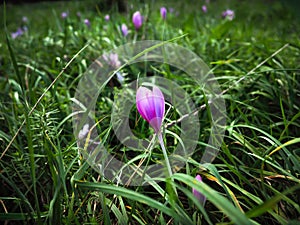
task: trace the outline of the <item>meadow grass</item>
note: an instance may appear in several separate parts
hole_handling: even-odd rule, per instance
[[[300,216],[300,159],[300,83],[300,58],[299,19],[294,10],[298,3],[278,1],[225,1],[215,0],[208,3],[204,1],[158,1],[128,2],[127,11],[120,11],[117,3],[103,9],[103,4],[98,5],[93,1],[47,2],[33,4],[13,5],[7,4],[1,6],[3,30],[0,35],[0,147],[0,176],[1,180],[0,197],[0,221],[4,224],[241,224],[299,224]],[[226,105],[226,118],[225,135],[219,153],[213,161],[205,164],[199,163],[211,132],[211,121],[209,107],[200,108],[198,115],[201,126],[196,149],[183,168],[173,175],[171,179],[152,180],[148,186],[134,186],[117,184],[101,175],[91,167],[78,147],[78,143],[73,133],[72,106],[76,101],[75,94],[78,83],[91,64],[102,54],[123,44],[140,40],[169,40],[194,52],[209,66],[220,86]],[[145,149],[129,149],[118,141],[113,131],[110,119],[113,102],[122,88],[118,79],[112,79],[103,89],[97,101],[97,116],[99,138],[111,154],[126,163],[135,158],[133,165],[137,165],[143,157],[153,164],[157,158],[163,159],[163,155],[157,143],[153,145],[151,158]],[[208,105],[206,97],[199,86],[182,71],[167,65],[138,63],[134,66],[125,66],[121,69],[125,84],[142,77],[161,76],[176,82],[190,95],[197,108]],[[180,142],[180,123],[174,123],[181,116],[170,106],[164,122],[174,124],[165,129],[166,148],[171,153]],[[130,112],[130,125],[133,133],[140,138],[146,138],[154,133],[147,123],[141,119],[133,106]],[[144,25],[136,32],[131,21],[132,14],[138,9],[144,17]],[[192,195],[192,187],[206,196],[207,200],[204,206]],[[227,9],[233,9],[236,16],[231,20],[222,18],[221,13]],[[168,10],[166,21],[161,18],[159,11],[164,5]],[[128,26],[129,32],[125,38],[120,28],[122,22]],[[21,27],[24,32],[15,38],[10,35]],[[199,173],[204,182],[195,182],[194,178]],[[206,13],[201,10],[202,4],[207,6]],[[67,12],[67,17],[62,19],[61,12]],[[110,15],[110,19],[105,21],[105,15]],[[90,24],[84,23],[85,18],[89,20]]]

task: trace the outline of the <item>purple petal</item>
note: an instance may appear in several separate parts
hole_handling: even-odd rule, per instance
[[[126,25],[127,24],[122,24],[121,29],[123,36],[126,37],[128,33],[128,29]]]
[[[121,63],[118,58],[118,54],[116,53],[111,53],[108,55],[104,55],[102,56],[105,61],[112,67],[115,68],[115,69],[120,67],[121,65]]]
[[[91,24],[89,20],[88,19],[84,19],[84,24],[89,27],[90,27]]]
[[[18,37],[19,36],[23,35],[24,32],[22,28],[20,27],[19,27],[16,32],[11,33],[11,37],[14,39]]]
[[[118,58],[118,54],[116,53],[111,53],[110,55],[110,59],[111,65],[115,68],[116,68],[120,67],[121,63]]]
[[[20,35],[16,32],[12,32],[14,33],[11,33],[11,37],[14,39],[18,37]]]
[[[155,98],[155,111],[156,117],[162,118],[164,117],[165,109],[165,102],[163,94],[159,88],[155,86],[153,88],[153,95]]]
[[[148,89],[144,87],[140,87],[137,91],[136,98],[136,102],[138,111],[144,119],[148,122],[150,121],[149,114],[150,110],[151,112],[151,107],[149,103],[148,98],[147,96],[151,95],[151,91]]]
[[[162,19],[166,19],[167,11],[168,10],[164,7],[161,7],[160,10],[160,12]]]
[[[136,103],[138,111],[145,120],[152,126],[157,134],[160,130],[165,110],[165,102],[164,97],[162,93],[159,88],[154,86],[152,91],[144,87],[140,87],[137,91],[136,98]]]
[[[134,13],[132,19],[132,21],[136,29],[138,29],[142,26],[143,20],[143,19],[139,11],[138,11]]]
[[[227,10],[222,12],[222,16],[223,18],[227,18],[229,20],[233,20],[233,19],[235,16],[235,12],[233,10],[227,9]]]
[[[200,192],[197,190],[193,188],[192,189],[193,195],[197,198],[202,205],[204,205],[205,201],[206,201],[206,197]],[[199,181],[197,182],[203,182],[201,177],[202,176],[198,175],[194,178],[197,180]]]
[[[160,117],[155,117],[149,121],[149,123],[153,128],[155,131],[155,133],[159,133],[161,126],[162,122],[162,118]]]

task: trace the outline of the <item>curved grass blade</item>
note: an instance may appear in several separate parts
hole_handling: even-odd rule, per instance
[[[210,201],[226,215],[231,219],[234,224],[253,225],[253,222],[243,213],[238,209],[233,206],[231,202],[214,190],[212,189],[207,185],[202,182],[197,182],[194,178],[190,176],[185,174],[178,173],[173,175],[173,178],[184,183],[193,188],[194,188],[206,196],[206,198]]]
[[[256,217],[268,211],[274,207],[281,199],[285,198],[286,195],[290,194],[299,189],[300,189],[300,184],[298,184],[288,189],[282,193],[279,193],[270,199],[266,201],[262,204],[255,208],[247,212],[246,214],[249,218]]]
[[[179,214],[176,211],[161,203],[152,198],[134,191],[121,187],[111,185],[107,184],[96,183],[86,182],[78,182],[77,180],[76,185],[80,188],[91,190],[98,190],[105,193],[110,194],[114,194],[118,196],[122,196],[130,199],[134,201],[140,202],[144,204],[159,210],[164,213],[172,217],[175,221],[180,222],[184,224],[188,224],[192,225],[194,223],[190,223],[192,222],[186,220],[187,218]]]

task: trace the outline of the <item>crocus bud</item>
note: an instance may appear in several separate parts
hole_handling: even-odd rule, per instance
[[[160,12],[162,19],[166,19],[167,11],[168,10],[164,7],[161,7],[160,10]]]
[[[199,201],[203,206],[206,200],[206,197],[200,192],[197,190],[193,188],[192,190],[193,194]],[[202,176],[198,175],[194,178],[199,182],[203,182],[201,177]]]
[[[128,29],[126,25],[127,24],[122,24],[121,26],[121,30],[124,37],[126,37],[128,33]]]
[[[132,19],[133,24],[134,24],[136,30],[137,30],[142,26],[143,20],[143,19],[139,11],[138,11],[134,13]]]
[[[204,5],[202,6],[202,10],[205,14],[207,12],[207,8],[206,5]]]
[[[90,27],[91,25],[90,21],[87,19],[86,20],[85,18],[84,23],[87,27]]]
[[[138,111],[143,118],[151,125],[156,133],[159,134],[161,130],[161,127],[165,111],[165,102],[164,97],[161,91],[158,87],[154,86],[152,91],[147,88],[143,87],[139,87],[136,94],[136,104]]]

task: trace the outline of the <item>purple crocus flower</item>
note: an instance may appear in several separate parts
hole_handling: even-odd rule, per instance
[[[193,194],[199,201],[203,206],[205,204],[206,198],[202,193],[197,190],[193,188],[192,189]],[[194,178],[199,182],[203,182],[202,179],[202,178],[199,174]]]
[[[108,14],[104,16],[104,18],[107,22],[108,21],[110,20],[110,16]]]
[[[166,19],[167,11],[168,10],[164,7],[161,7],[160,10],[160,12],[162,19]]]
[[[127,24],[122,24],[121,26],[121,30],[124,37],[126,37],[128,34],[128,29],[126,25]]]
[[[61,15],[62,18],[64,19],[68,17],[68,12],[62,12]]]
[[[132,17],[132,21],[134,25],[136,30],[137,30],[142,26],[143,20],[143,19],[140,12],[138,11],[134,13]]]
[[[206,5],[204,5],[202,6],[202,10],[205,14],[207,12],[207,8]]]
[[[143,87],[139,87],[136,94],[136,103],[137,109],[140,114],[153,128],[155,132],[155,133],[160,135],[161,127],[165,111],[165,102],[163,94],[159,88],[155,86],[154,86],[152,91],[147,88]]]
[[[235,16],[235,14],[233,10],[227,9],[227,10],[222,12],[222,17],[225,18],[226,18],[231,21]]]
[[[161,128],[165,112],[165,103],[164,96],[160,89],[158,87],[154,86],[152,91],[147,88],[143,87],[139,87],[136,94],[136,103],[137,109],[140,115],[151,125],[155,132],[158,138],[164,156],[167,169],[168,173],[171,178],[172,174],[172,171],[168,157],[168,154],[164,145],[164,143]],[[175,193],[176,193],[176,189],[174,188]]]
[[[111,66],[116,69],[120,67],[121,65],[121,63],[118,58],[118,54],[116,53],[111,53],[107,56],[108,55],[103,55],[104,60]]]
[[[14,39],[18,37],[19,36],[23,35],[24,31],[21,27],[19,27],[16,32],[12,32],[11,35],[12,38]]]
[[[92,26],[91,25],[90,21],[88,19],[84,19],[84,24],[88,27]]]
[[[111,54],[110,55],[110,59],[111,65],[115,68],[117,68],[121,66],[121,63],[118,58],[118,54],[114,53],[113,53]]]

